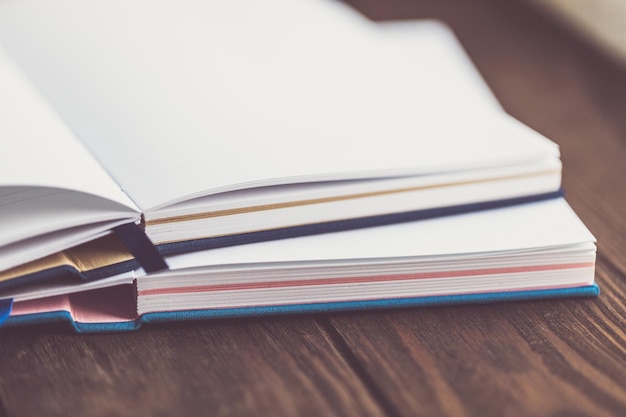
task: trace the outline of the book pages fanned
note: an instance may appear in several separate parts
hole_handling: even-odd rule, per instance
[[[139,210],[56,112],[22,73],[19,68],[0,47],[0,136],[1,140],[0,161],[0,242],[1,253],[0,270],[4,270],[95,238],[119,224],[138,221],[140,214]],[[50,235],[55,233],[56,237],[50,240]]]
[[[441,48],[433,47],[431,38],[421,42],[420,34],[387,30],[334,2],[310,0],[301,2],[271,0],[258,5],[248,1],[214,2],[132,1],[36,3],[9,5],[0,17],[0,30],[6,48],[127,193],[150,216],[155,209],[192,197],[259,186],[431,173],[521,162],[526,158],[559,156],[553,144],[498,111],[493,111],[492,101],[461,81],[470,78],[459,64],[459,51],[445,36],[438,39]],[[438,30],[427,25],[423,31]]]
[[[540,298],[597,296],[599,290],[594,281],[596,241],[562,197],[560,151],[556,144],[504,112],[449,28],[437,21],[373,22],[341,2],[326,0],[211,1],[189,0],[37,0],[0,3],[0,320],[12,325],[66,320],[78,331],[134,330],[144,323],[266,314],[333,311]]]

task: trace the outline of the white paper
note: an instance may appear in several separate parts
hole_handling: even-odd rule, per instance
[[[67,244],[84,242],[89,234],[94,238],[102,233],[103,223],[107,229],[121,223],[138,220],[139,212],[135,205],[71,131],[7,56],[0,46],[0,259],[0,270],[67,248]],[[66,232],[58,236],[58,246],[50,243],[55,241],[54,233],[63,230],[76,230],[79,225],[81,232],[69,239]],[[22,252],[16,254],[16,248],[21,248]],[[42,239],[31,239],[42,234]],[[92,224],[93,228],[81,227]]]
[[[542,137],[506,117],[479,88],[466,87],[468,62],[447,34],[433,44],[435,29],[397,30],[381,27],[341,4],[327,1],[249,0],[217,1],[184,1],[110,0],[99,1],[16,2],[4,5],[0,14],[0,40],[76,132],[144,211],[204,193],[256,185],[419,173],[500,164],[550,155],[558,156],[558,149]],[[476,83],[475,70],[470,69],[470,83]]]
[[[19,70],[0,47],[0,140],[2,144],[0,150],[0,197],[3,193],[2,187],[36,186],[77,191],[106,198],[125,206],[135,208],[133,204],[80,141],[75,136],[63,121]]]
[[[278,263],[284,264],[313,261],[362,260],[372,262],[376,260],[442,256],[449,257],[471,255],[482,258],[492,253],[502,253],[512,251],[545,249],[562,246],[584,244],[595,241],[593,236],[562,198],[548,201],[474,213],[380,227],[237,246],[168,257],[167,261],[172,271],[179,269],[223,265],[267,264]]]

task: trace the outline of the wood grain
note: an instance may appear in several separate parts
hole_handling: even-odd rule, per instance
[[[615,299],[614,288],[599,301],[583,301],[577,300],[530,302],[386,312],[375,312],[331,318],[330,322],[357,358],[357,362],[367,370],[368,378],[390,401],[396,415],[415,416],[472,416],[620,416],[626,408],[626,393],[624,386],[626,371],[626,337],[623,314],[625,308],[624,299]],[[608,272],[601,267],[598,272],[601,277]],[[621,282],[622,295],[626,289]]]
[[[286,318],[220,321],[151,326],[138,332],[103,335],[75,335],[58,328],[53,331],[44,328],[12,330],[3,333],[0,342],[0,392],[5,416],[61,416],[70,414],[84,416],[132,416],[209,415],[213,416],[252,415],[266,416],[321,415],[346,415],[378,416],[383,414],[367,390],[335,348],[325,331],[311,318]]]
[[[441,18],[452,27],[507,111],[560,144],[565,168],[564,179],[568,200],[599,239],[597,278],[603,292],[598,299],[523,302],[311,316],[270,317],[261,319],[207,321],[147,326],[136,333],[77,335],[60,326],[0,330],[0,417],[29,416],[217,415],[442,416],[626,416],[626,116],[626,70],[573,33],[560,26],[526,1],[471,0],[357,0],[357,8],[374,19]]]

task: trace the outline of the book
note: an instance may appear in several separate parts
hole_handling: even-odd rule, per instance
[[[595,240],[560,197],[561,167],[557,145],[504,113],[450,31],[434,21],[374,24],[341,3],[330,1],[207,2],[189,1],[64,1],[0,4],[0,100],[0,134],[11,139],[0,145],[0,299],[0,307],[8,324],[68,319],[79,331],[132,329],[147,321],[298,311],[310,311],[598,294],[593,279]],[[482,240],[471,233],[515,229],[510,235]],[[535,241],[516,229],[527,222],[538,226]],[[461,246],[433,244],[441,236]]]
[[[167,257],[170,270],[148,274],[135,272],[92,282],[30,288],[12,293],[13,307],[6,325],[60,321],[68,321],[80,332],[133,330],[149,322],[301,312],[319,312],[543,298],[594,296],[599,292],[594,282],[595,248],[592,235],[562,198],[441,218],[229,247]]]
[[[561,169],[558,146],[499,110],[451,35],[432,23],[402,31],[401,25],[376,25],[339,3],[320,1],[291,2],[274,0],[260,6],[251,1],[222,2],[108,1],[15,2],[1,5],[0,28],[3,115],[0,134],[6,138],[1,153],[0,272],[104,236],[122,225],[139,224],[161,255],[194,250],[416,218],[430,210],[512,204],[518,199],[553,194],[560,189]]]

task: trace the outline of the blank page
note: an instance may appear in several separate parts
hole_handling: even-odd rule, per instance
[[[482,91],[463,87],[464,80],[477,83],[474,71],[458,65],[461,53],[448,36],[432,36],[432,24],[422,29],[429,34],[422,37],[419,30],[386,30],[336,1],[246,0],[221,1],[111,0],[97,2],[65,1],[13,2],[3,5],[0,15],[0,40],[122,187],[145,212],[203,193],[282,183],[402,175],[507,163],[548,154],[559,155],[555,145],[504,115]]]
[[[11,193],[15,195],[15,188],[26,189],[30,187],[46,187],[58,190],[69,190],[98,195],[129,207],[134,207],[133,204],[80,141],[58,116],[54,110],[21,73],[2,48],[0,48],[0,136],[2,143],[0,150],[0,205],[5,202],[3,188],[11,186]],[[24,198],[33,198],[30,194]],[[10,200],[15,201],[17,197]]]

